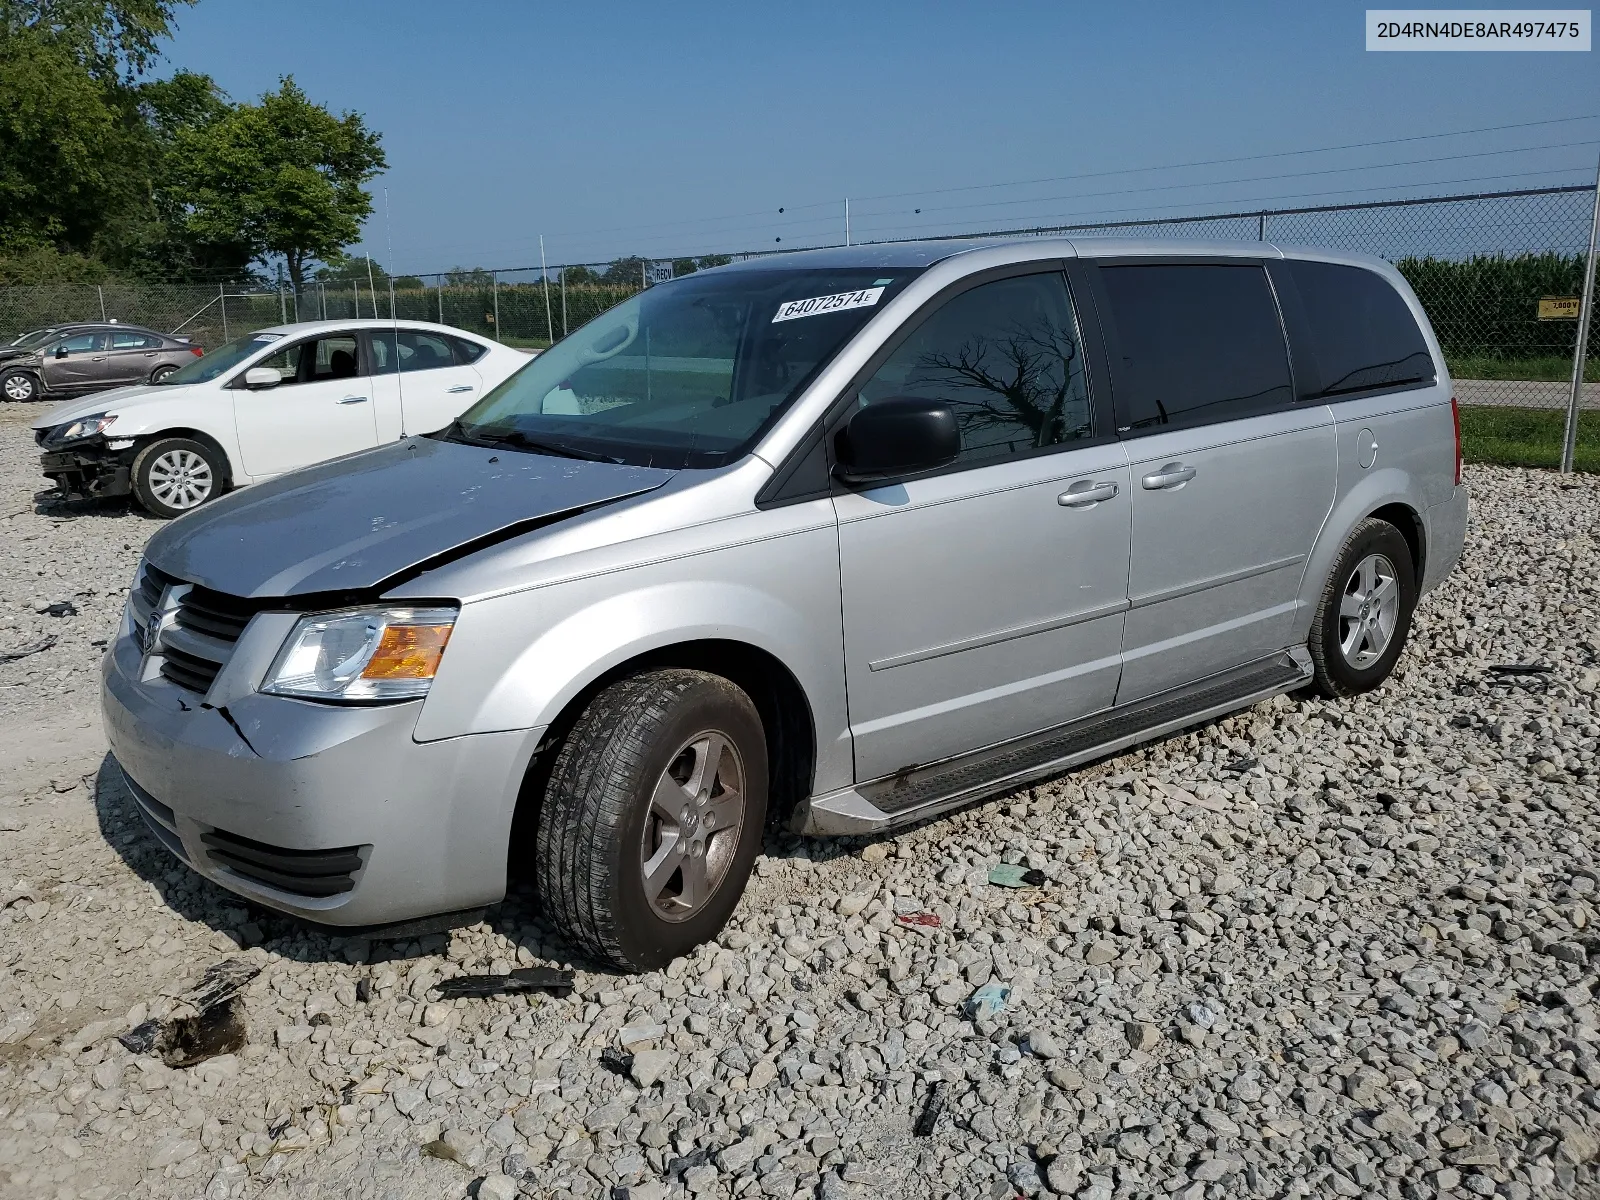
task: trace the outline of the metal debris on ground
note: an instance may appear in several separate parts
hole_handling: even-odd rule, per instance
[[[943,1079],[933,1083],[929,1090],[922,1110],[913,1126],[913,1137],[930,1137],[946,1104],[948,1092],[948,1085]]]
[[[69,600],[63,600],[49,604],[41,610],[44,615],[57,618],[74,616],[78,615],[78,608]]]
[[[941,918],[937,914],[929,912],[912,912],[898,915],[895,919],[900,924],[907,926],[931,928],[939,928],[942,924]]]
[[[560,997],[568,996],[574,988],[573,973],[567,970],[545,967],[532,967],[513,970],[508,975],[463,975],[440,981],[433,988],[442,999],[475,998],[543,992]]]
[[[1011,888],[1034,887],[1042,886],[1048,881],[1043,872],[1037,869],[1026,869],[1019,865],[1001,864],[991,869],[988,875],[989,882],[996,885]]]
[[[626,1077],[631,1071],[634,1059],[633,1054],[608,1047],[601,1050],[599,1057],[599,1065],[617,1075]]]
[[[178,1004],[168,1017],[146,1021],[119,1037],[118,1041],[133,1054],[159,1054],[166,1067],[185,1068],[220,1055],[234,1053],[244,1048],[248,1034],[244,1006],[238,994],[260,972],[260,967],[242,958],[230,958],[209,966],[198,982],[179,998]]]
[[[966,1010],[969,1017],[974,1020],[987,1019],[996,1015],[1005,1009],[1011,990],[1008,985],[992,982],[978,988],[967,1001]]]
[[[1484,668],[1486,673],[1497,676],[1518,676],[1547,674],[1553,672],[1554,667],[1548,664],[1536,663],[1506,664],[1491,665]]]
[[[1260,764],[1258,759],[1240,756],[1223,764],[1221,769],[1228,772],[1243,773],[1250,771]]]
[[[29,645],[12,649],[0,650],[0,663],[12,662],[47,650],[56,644],[57,638],[53,634]]]

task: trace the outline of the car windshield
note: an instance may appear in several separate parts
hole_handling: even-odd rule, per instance
[[[42,345],[56,335],[58,330],[54,328],[48,328],[25,333],[20,335],[9,344],[8,348],[30,349]]]
[[[663,467],[719,467],[743,455],[835,353],[920,270],[880,269],[738,269],[693,275],[646,290],[589,322],[493,389],[439,437],[522,450]]]
[[[185,364],[159,382],[163,385],[185,385],[212,381],[277,340],[283,335],[273,333],[255,332],[233,340]]]

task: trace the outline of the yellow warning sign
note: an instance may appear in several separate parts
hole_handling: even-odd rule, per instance
[[[1575,320],[1579,319],[1581,306],[1579,297],[1543,297],[1538,300],[1537,320]]]

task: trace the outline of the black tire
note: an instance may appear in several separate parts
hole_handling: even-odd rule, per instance
[[[0,398],[14,402],[29,402],[38,400],[41,392],[37,378],[29,371],[19,370],[0,372]]]
[[[144,445],[135,456],[130,471],[133,494],[140,505],[154,515],[165,518],[177,517],[220,495],[225,487],[225,466],[221,456],[213,447],[193,439],[181,437],[163,437]]]
[[[560,746],[542,802],[535,842],[535,874],[543,911],[562,934],[588,955],[630,972],[656,969],[718,935],[738,904],[762,841],[768,790],[767,748],[761,719],[748,696],[727,679],[699,671],[665,668],[622,680],[597,693]],[[650,896],[645,879],[646,847],[662,836],[652,796],[670,771],[697,754],[698,740],[713,732],[725,737],[742,778],[742,824],[703,835],[705,869],[717,854],[721,872],[702,902],[668,918],[673,902]],[[727,761],[719,747],[714,785]]]
[[[151,374],[149,381],[152,384],[158,384],[174,373],[178,368],[171,364],[165,364],[156,368]]]
[[[1417,584],[1410,546],[1397,528],[1382,520],[1367,517],[1354,528],[1340,550],[1318,606],[1307,646],[1314,664],[1313,686],[1322,696],[1331,698],[1355,695],[1376,688],[1388,677],[1404,648],[1417,598]],[[1364,565],[1377,559],[1380,590],[1385,567],[1390,568],[1394,592],[1393,624],[1385,637],[1378,637],[1377,623],[1383,602],[1371,599],[1363,609],[1360,602],[1371,594],[1358,577]],[[1355,613],[1345,612],[1347,596]],[[1364,621],[1369,632],[1363,635]]]

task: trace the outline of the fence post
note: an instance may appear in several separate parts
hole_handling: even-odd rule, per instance
[[[102,287],[97,284],[97,293],[99,301],[99,305],[103,322],[107,321],[107,314]]]
[[[1573,469],[1586,361],[1588,333],[1593,316],[1593,308],[1597,245],[1600,240],[1600,167],[1597,167],[1594,203],[1580,305],[1579,322],[1574,351],[1574,362],[1560,468],[1562,473],[1570,473]]]
[[[281,281],[279,285],[280,309],[281,324],[288,324],[287,317],[286,295]]]
[[[494,332],[496,341],[502,341],[500,330],[498,295],[498,271],[491,271],[491,277],[493,304]]]
[[[543,237],[541,233],[539,240],[540,246],[542,282],[547,315],[547,333],[549,341],[552,345],[554,341],[553,330],[553,319]]]
[[[1264,233],[1265,211],[1258,213],[1258,241],[1265,241]]]
[[[219,304],[221,316],[222,330],[222,335],[224,343],[229,340],[226,313],[226,284],[219,284]]]
[[[445,324],[444,305],[444,282],[442,278],[439,287],[439,324]]]
[[[327,320],[326,291],[326,282],[319,282],[319,291],[320,319]]]
[[[561,303],[563,315],[563,337],[567,336],[568,332],[568,320],[567,299],[565,281],[565,268],[561,267],[558,272],[559,276],[561,292]]]

